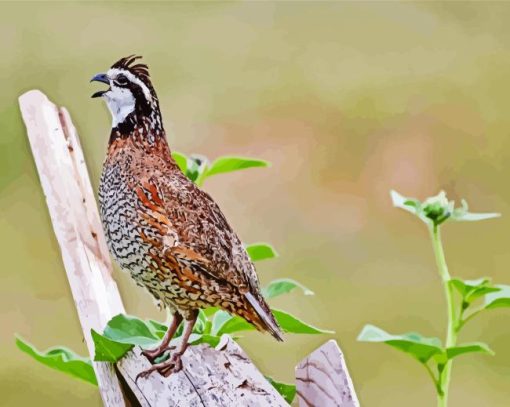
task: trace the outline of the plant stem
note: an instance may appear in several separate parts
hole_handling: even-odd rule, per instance
[[[446,262],[441,237],[439,225],[435,224],[429,227],[436,261],[439,273],[442,281],[447,303],[448,324],[445,345],[448,348],[456,345],[458,329],[457,331],[458,319],[455,311],[453,287],[450,283],[451,279]],[[452,364],[452,360],[448,360],[439,370],[438,383],[438,407],[446,407],[448,402],[448,396],[451,372]]]

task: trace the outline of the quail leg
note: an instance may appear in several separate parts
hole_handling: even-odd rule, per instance
[[[145,378],[149,376],[152,372],[157,371],[164,376],[167,377],[172,373],[176,373],[182,369],[182,363],[181,358],[187,348],[189,344],[188,342],[193,329],[193,327],[197,319],[198,313],[195,313],[192,320],[187,320],[185,330],[182,337],[182,341],[179,349],[177,352],[173,353],[169,360],[156,364],[155,364],[148,369],[139,373],[136,378],[135,382],[140,378]]]
[[[183,318],[178,312],[175,312],[171,323],[160,344],[157,348],[150,350],[145,350],[140,352],[145,356],[152,362],[156,358],[165,352],[165,351],[174,348],[168,346],[176,331]]]

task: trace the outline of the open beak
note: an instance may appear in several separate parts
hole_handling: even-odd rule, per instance
[[[91,83],[92,81],[96,81],[108,84],[109,85],[110,84],[109,79],[107,75],[103,73],[99,73],[101,74],[97,74],[91,79]],[[109,89],[108,90],[95,92],[91,97],[94,98],[103,96],[103,94],[107,92]]]

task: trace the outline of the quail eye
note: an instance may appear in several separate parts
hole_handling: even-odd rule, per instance
[[[115,82],[119,85],[126,85],[128,82],[128,80],[126,76],[122,74],[121,74],[116,77]]]

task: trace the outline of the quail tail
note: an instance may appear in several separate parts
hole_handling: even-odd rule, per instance
[[[268,305],[263,298],[259,295],[255,295],[250,292],[245,293],[245,297],[255,312],[257,321],[250,321],[260,330],[266,331],[270,333],[275,339],[279,341],[284,341],[282,331],[280,327],[274,317]]]

